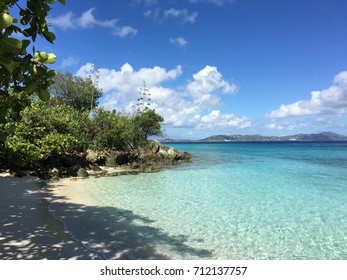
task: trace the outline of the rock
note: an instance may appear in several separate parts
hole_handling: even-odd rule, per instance
[[[106,168],[107,167],[115,167],[117,166],[116,159],[116,152],[112,151],[107,155],[105,163]]]
[[[49,171],[49,177],[53,179],[55,179],[59,178],[60,173],[59,169],[55,167],[56,168],[54,168],[50,170]]]
[[[80,177],[85,178],[89,176],[88,172],[83,168],[79,168],[77,172],[77,177]]]
[[[92,171],[97,172],[102,171],[102,169],[97,165],[91,165],[90,168]]]
[[[107,157],[107,152],[105,151],[96,151],[89,149],[87,149],[85,159],[91,164],[93,164],[104,165]]]
[[[177,160],[185,161],[189,162],[193,161],[192,160],[191,154],[187,153],[189,152],[185,152],[181,153],[181,152],[177,155],[176,159],[177,157]]]
[[[121,165],[128,164],[129,162],[129,153],[120,151],[110,151],[106,157],[105,166],[108,167],[115,167]]]
[[[130,160],[129,159],[130,156],[129,153],[125,152],[118,152],[115,160],[117,165],[121,165],[128,164]]]
[[[139,169],[143,166],[138,162],[133,162],[131,165],[131,169]]]
[[[159,153],[160,154],[162,158],[165,158],[169,155],[168,154],[167,150],[166,150],[162,148],[160,148]]]
[[[159,152],[160,148],[160,146],[161,146],[159,141],[154,140],[150,142],[150,146],[153,154],[155,154]]]
[[[90,149],[87,149],[86,154],[86,160],[91,163],[95,163],[99,160],[99,156],[98,153]]]
[[[173,148],[169,148],[167,151],[168,157],[171,159],[177,158],[176,157],[179,153],[179,151],[177,149]]]
[[[16,177],[26,177],[27,176],[26,172],[19,170],[21,171],[16,171],[14,175]]]

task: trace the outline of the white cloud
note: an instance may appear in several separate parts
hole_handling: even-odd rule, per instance
[[[203,98],[207,94],[211,93],[219,89],[221,89],[223,93],[228,94],[226,93],[232,94],[236,92],[238,88],[235,84],[230,83],[226,81],[222,78],[222,74],[218,71],[217,67],[208,65],[197,73],[193,75],[193,81],[190,82],[187,87],[188,91],[196,98]]]
[[[300,128],[302,128],[306,125],[302,124],[292,124],[286,123],[278,124],[272,123],[272,124],[265,125],[267,129],[276,130],[284,130],[291,131]]]
[[[88,29],[98,27],[108,28],[115,31],[112,33],[120,37],[124,37],[128,35],[136,35],[137,31],[135,28],[128,26],[122,26],[124,27],[117,26],[118,19],[102,20],[96,19],[93,13],[96,8],[92,8],[80,14],[82,16],[77,16],[71,12],[65,14],[57,17],[49,17],[48,22],[54,27],[65,29],[65,30],[70,29]]]
[[[138,6],[136,5],[140,5],[142,4],[148,6],[157,4],[157,0],[132,0],[131,3],[131,5]]]
[[[226,93],[230,94],[235,92],[237,88],[235,85],[223,80],[222,75],[215,66],[208,66],[193,75],[193,80],[183,85],[177,86],[173,88],[162,86],[164,82],[177,79],[182,73],[182,67],[179,65],[170,70],[157,66],[150,68],[143,68],[136,70],[129,64],[125,63],[119,70],[103,68],[98,69],[98,84],[106,93],[101,105],[108,109],[114,109],[121,110],[125,108],[125,112],[131,112],[136,104],[139,91],[142,81],[146,81],[150,94],[151,102],[151,108],[155,110],[164,117],[166,125],[177,127],[187,127],[199,129],[228,128],[245,128],[252,125],[250,120],[245,117],[240,118],[232,114],[223,114],[214,107],[221,103],[221,94]],[[80,68],[76,74],[83,77],[89,76],[93,65],[89,63]]]
[[[186,46],[188,43],[186,39],[182,37],[178,37],[176,38],[172,38],[168,39],[170,40],[170,44],[171,43],[178,46],[182,48]]]
[[[212,3],[218,6],[221,6],[227,3],[232,3],[236,0],[189,0],[189,2],[194,3],[198,3],[203,2]]]
[[[182,69],[180,65],[175,68],[168,71],[164,68],[157,66],[150,68],[142,68],[135,72],[131,65],[126,62],[119,71],[113,69],[101,68],[98,69],[99,75],[99,85],[105,92],[110,91],[114,91],[119,92],[122,99],[129,100],[137,100],[138,89],[142,81],[146,81],[148,87],[152,87],[159,84],[164,81],[177,78],[182,73]],[[84,77],[86,77],[90,75],[92,67],[92,63],[88,63],[83,66],[77,71],[77,75]]]
[[[267,118],[279,118],[294,117],[308,115],[336,114],[341,114],[347,112],[347,70],[336,75],[334,79],[334,85],[333,85],[327,89],[320,91],[315,91],[311,92],[311,100],[301,100],[291,104],[285,105],[281,105],[279,109],[273,111],[266,115]]]
[[[244,117],[240,118],[236,116],[233,114],[221,114],[219,110],[211,110],[210,114],[202,116],[201,118],[201,122],[198,126],[199,129],[213,129],[217,127],[220,128],[248,128],[252,126],[252,123],[248,118]]]
[[[179,17],[183,19],[183,22],[187,22],[194,23],[196,20],[196,18],[198,15],[197,11],[190,14],[188,13],[187,9],[183,9],[179,10],[174,8],[170,8],[172,9],[166,10],[164,12],[164,17],[167,18],[172,17],[177,18]]]
[[[128,26],[122,26],[124,27],[120,27],[116,28],[114,32],[113,33],[118,36],[123,38],[129,35],[136,35],[138,31],[132,27]]]
[[[61,67],[63,68],[67,67],[76,66],[78,64],[79,60],[77,57],[73,56],[71,56],[71,55],[67,57],[62,59],[62,63]]]

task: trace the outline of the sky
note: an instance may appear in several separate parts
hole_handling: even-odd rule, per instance
[[[180,139],[199,139],[218,134],[244,134],[285,135],[330,131],[347,135],[347,1],[343,0],[124,0],[75,1],[67,0],[65,6],[55,2],[49,18],[50,27],[57,37],[53,45],[39,40],[36,47],[39,51],[54,52],[57,56],[57,63],[53,66],[56,70],[65,71],[84,77],[92,76],[104,93],[99,106],[131,114],[144,80],[151,96],[150,107],[165,118],[163,125],[166,137]]]

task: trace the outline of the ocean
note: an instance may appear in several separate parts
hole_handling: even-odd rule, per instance
[[[227,260],[231,259],[282,260],[324,260],[347,259],[347,142],[272,142],[228,143],[175,143],[166,145],[190,152],[193,156],[193,161],[166,168],[157,173],[85,179],[61,188],[59,195],[50,205],[50,210],[56,218],[62,221],[73,239],[80,240],[85,247],[98,253],[105,259],[212,259]]]

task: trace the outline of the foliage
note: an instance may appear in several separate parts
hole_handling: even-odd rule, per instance
[[[55,34],[50,31],[46,19],[51,8],[51,6],[56,0],[26,0],[26,7],[21,7],[18,0],[6,0],[0,2],[0,43],[1,47],[0,52],[0,95],[4,96],[8,93],[8,89],[11,88],[16,92],[21,92],[25,91],[28,94],[37,93],[42,100],[49,100],[49,95],[47,88],[53,83],[52,79],[55,75],[55,71],[48,68],[45,64],[50,64],[54,63],[56,59],[54,54],[48,54],[38,51],[33,47],[33,52],[31,55],[27,50],[31,43],[35,42],[37,35],[39,35],[52,44],[55,39]],[[14,12],[18,12],[18,18],[14,17]],[[58,0],[64,5],[66,0]],[[23,35],[25,39],[17,39]]]
[[[40,101],[32,102],[31,106],[26,107],[21,113],[21,120],[16,122],[8,123],[7,126],[12,126],[11,132],[7,137],[5,143],[5,150],[9,158],[9,162],[13,162],[22,167],[28,167],[32,162],[36,162],[42,159],[45,155],[62,154],[85,149],[87,144],[86,140],[87,131],[81,129],[81,123],[85,123],[88,117],[87,113],[81,113],[75,110],[69,105],[64,105],[50,106]]]
[[[102,94],[91,78],[84,79],[68,73],[63,74],[49,69],[46,65],[55,63],[56,55],[36,50],[33,45],[38,35],[53,44],[56,35],[50,31],[46,19],[55,0],[1,0],[0,5],[0,144],[0,165],[4,164],[16,167],[32,167],[47,155],[62,155],[85,150],[89,147],[100,149],[128,149],[135,146],[144,144],[150,135],[161,135],[160,124],[164,119],[150,109],[150,95],[144,81],[138,104],[138,110],[134,117],[125,116],[115,111],[108,111],[102,108],[95,109]],[[32,97],[35,92],[41,100]],[[27,50],[32,46],[32,54]],[[59,0],[64,5],[66,0]],[[52,97],[50,102],[43,103],[48,100]]]
[[[127,149],[135,144],[136,144],[136,133],[133,121],[132,119],[126,116],[123,116],[116,112],[115,110],[109,111],[102,108],[97,108],[93,113],[90,123],[90,132],[91,146],[94,148],[99,150],[104,149],[109,149],[113,148],[120,149]]]
[[[72,106],[77,110],[82,112],[85,111],[89,111],[98,106],[98,100],[102,95],[102,91],[95,86],[91,78],[82,79],[81,77],[75,76],[68,72],[64,73],[58,73],[54,79],[55,83],[49,88],[51,98],[50,103],[53,104],[68,104]]]
[[[160,123],[164,121],[163,117],[162,117],[155,112],[155,110],[150,109],[151,103],[150,93],[144,80],[140,89],[138,101],[137,106],[136,114],[134,118],[134,124],[136,128],[137,132],[137,139],[141,142],[146,141],[149,136],[162,136],[162,132]]]
[[[142,135],[142,139],[146,139],[150,136],[161,136],[162,134],[161,127],[160,123],[164,121],[164,118],[156,113],[155,110],[148,110],[146,111],[141,113],[135,116],[134,120],[135,126],[136,127],[138,128]]]

